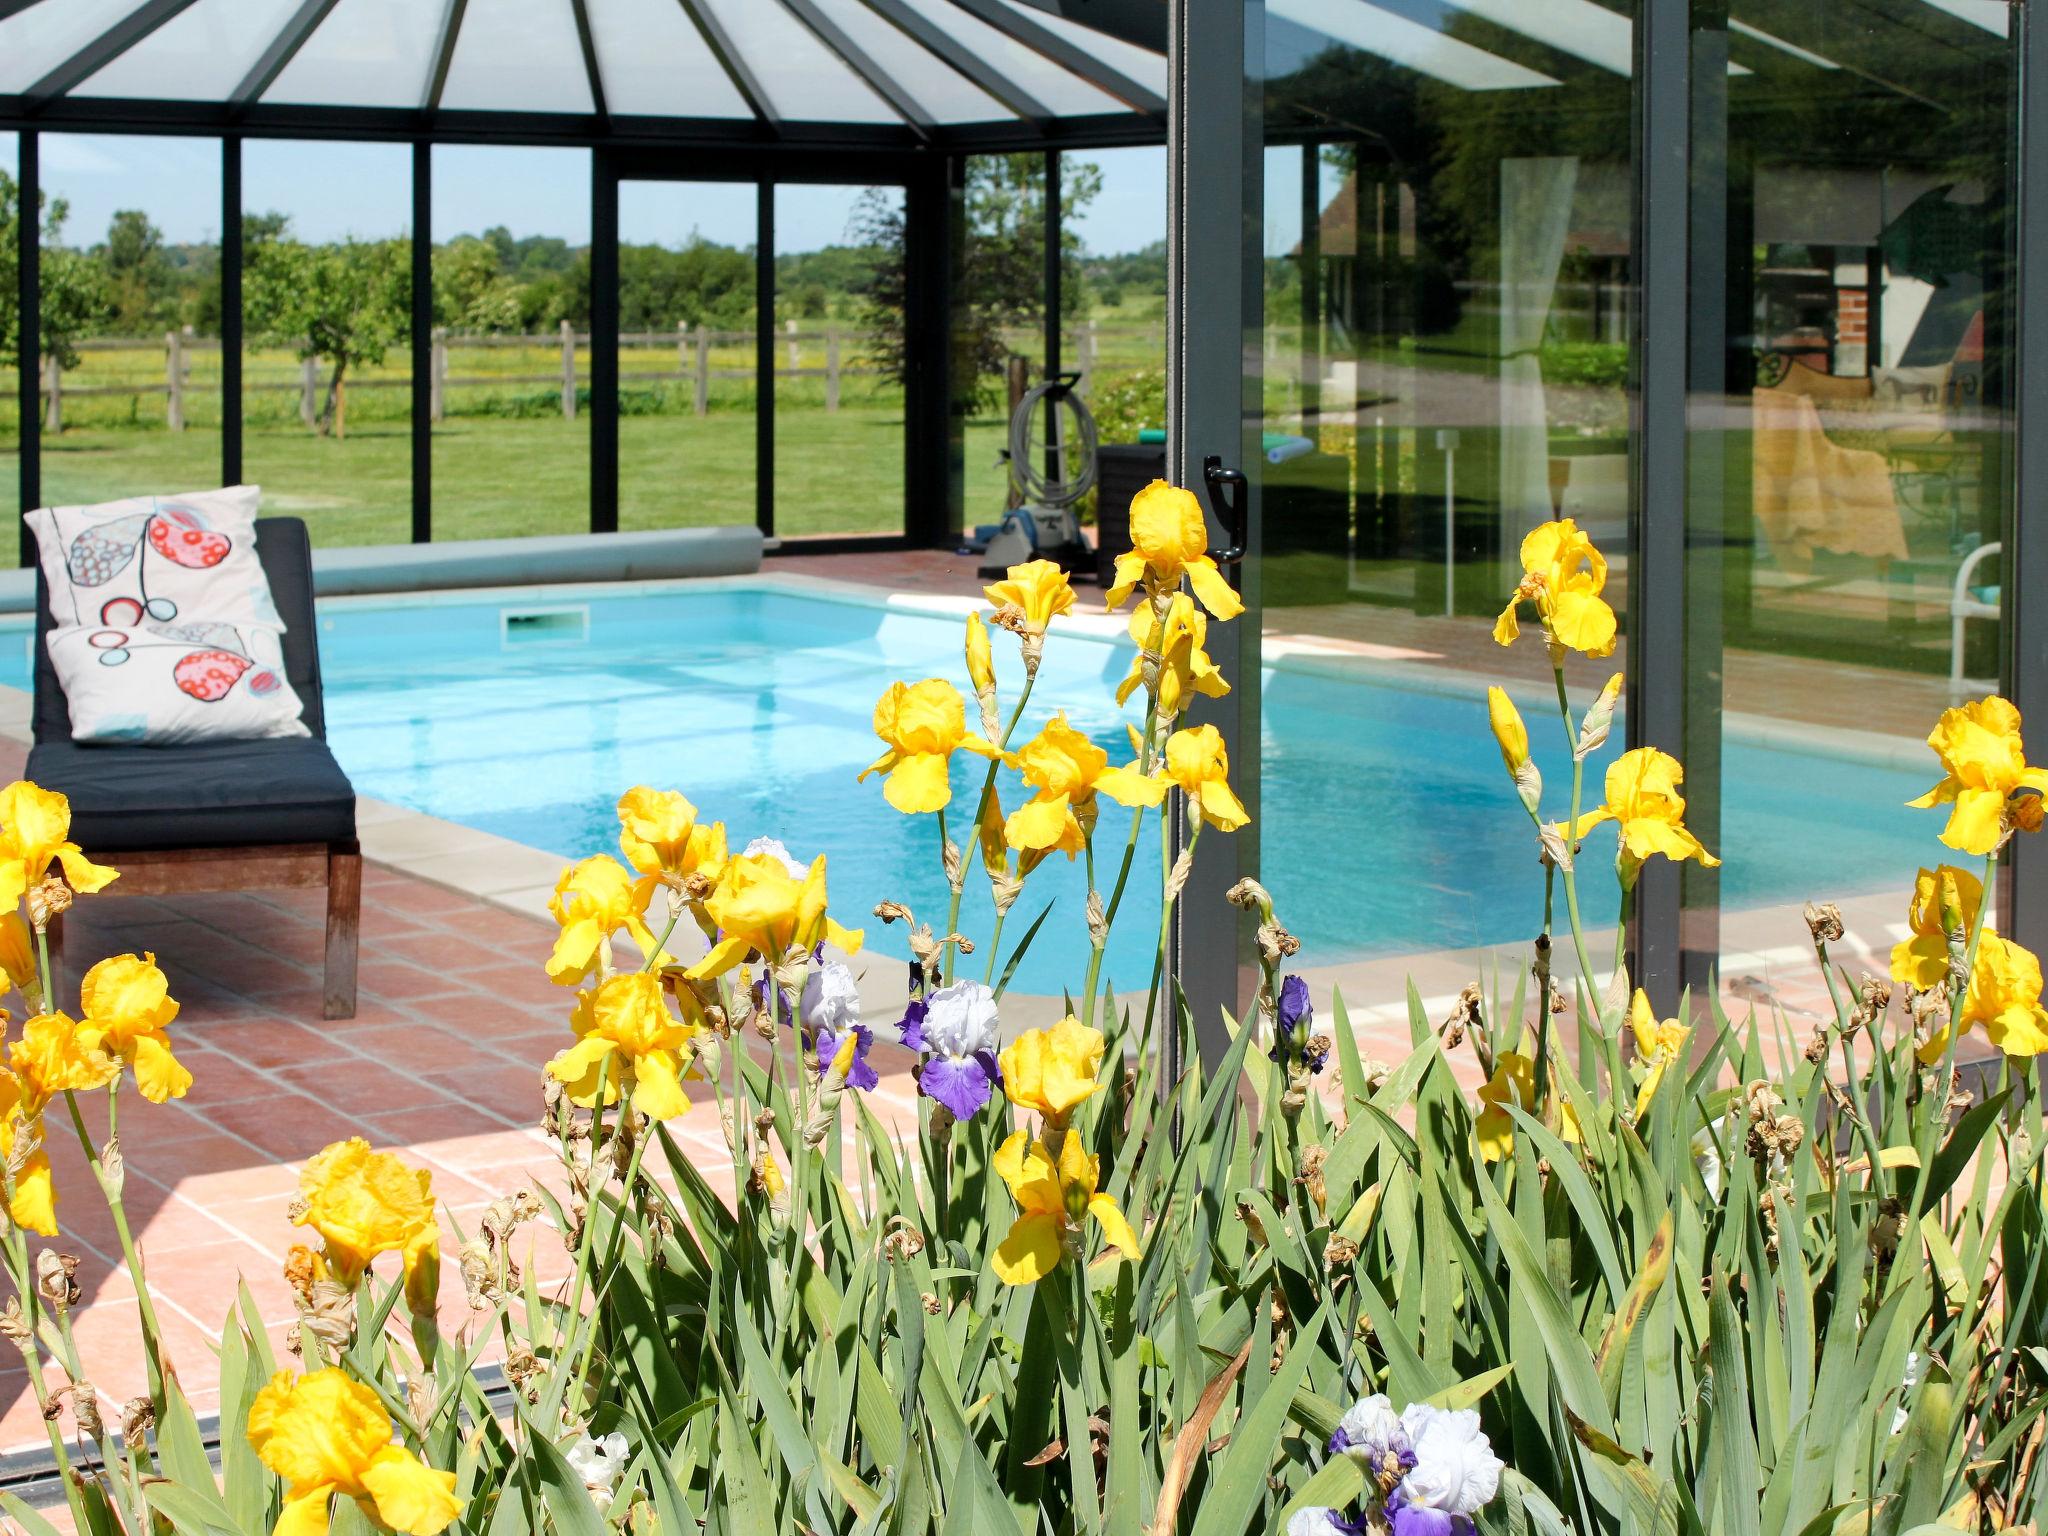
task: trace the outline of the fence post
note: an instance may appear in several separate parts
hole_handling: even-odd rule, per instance
[[[561,362],[562,374],[561,397],[562,414],[565,420],[574,420],[576,413],[575,352],[575,332],[571,321],[565,318],[561,323]]]
[[[834,328],[827,331],[827,369],[825,403],[827,412],[837,412],[840,402],[840,345],[838,331]]]
[[[710,335],[706,323],[700,322],[696,328],[694,344],[694,408],[696,416],[701,417],[708,415],[710,373],[709,362]]]
[[[44,430],[50,433],[60,433],[63,428],[62,401],[62,370],[59,358],[53,352],[45,359],[45,392],[46,400]]]
[[[443,420],[446,408],[445,393],[448,365],[447,329],[438,326],[432,333],[429,366],[429,415],[431,421],[437,423]]]
[[[169,431],[178,432],[184,431],[183,389],[184,377],[182,335],[177,329],[165,332],[166,372],[168,391],[167,424]]]
[[[315,430],[317,425],[318,357],[308,356],[302,362],[301,395],[301,412],[302,422],[308,430]]]
[[[798,323],[796,319],[789,319],[784,324],[789,339],[787,343],[788,367],[792,374],[800,365],[800,347],[797,339]]]
[[[1091,317],[1083,334],[1080,364],[1081,379],[1079,387],[1083,393],[1092,391],[1097,363],[1099,342],[1097,321]]]

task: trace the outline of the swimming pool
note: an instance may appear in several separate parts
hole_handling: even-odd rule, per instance
[[[727,581],[332,600],[319,607],[331,741],[359,791],[569,857],[616,847],[615,797],[635,782],[680,789],[740,841],[776,835],[800,858],[828,852],[833,908],[885,955],[907,956],[899,935],[865,917],[878,899],[900,900],[937,925],[947,902],[930,818],[904,818],[855,775],[879,753],[869,720],[874,700],[891,679],[944,675],[966,690],[959,616],[940,605],[892,605],[781,577]],[[1526,938],[1536,930],[1542,889],[1532,843],[1499,761],[1478,689],[1441,691],[1314,660],[1284,659],[1264,672],[1262,866],[1288,926],[1304,939],[1304,965]],[[1735,908],[1907,886],[1934,830],[1901,803],[1925,788],[1933,772],[1804,751],[1793,744],[1730,739],[1724,757],[1723,901]],[[1127,641],[1054,635],[1024,732],[1059,706],[1119,762],[1130,755],[1112,689],[1129,667]],[[1033,876],[1005,934],[1011,944],[1049,900],[1055,911],[1013,984],[1032,993],[1079,987],[1085,886],[1080,870],[1055,859]],[[1155,844],[1148,833],[1106,970],[1121,987],[1143,988],[1157,922]],[[1588,849],[1586,922],[1612,922],[1609,832]],[[989,929],[986,882],[971,873],[961,929],[979,940]],[[962,755],[954,773],[960,823],[970,815],[980,764]],[[1128,814],[1106,801],[1096,846],[1121,850]],[[1019,682],[1014,645],[996,635],[1006,699]],[[0,680],[26,686],[25,653],[9,647]],[[1589,773],[1589,803],[1621,730]],[[1824,786],[1826,815],[1815,815],[1815,784]]]

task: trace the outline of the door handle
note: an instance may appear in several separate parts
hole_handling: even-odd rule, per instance
[[[1204,482],[1210,503],[1227,531],[1230,542],[1227,548],[1210,551],[1210,557],[1222,566],[1235,566],[1241,563],[1248,550],[1249,487],[1248,478],[1242,470],[1225,467],[1220,456],[1212,454],[1205,457],[1203,469]]]

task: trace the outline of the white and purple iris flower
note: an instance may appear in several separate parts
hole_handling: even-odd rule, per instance
[[[819,966],[807,975],[799,1009],[799,1024],[815,1055],[818,1073],[826,1071],[850,1031],[857,1041],[846,1078],[847,1086],[866,1092],[877,1086],[880,1078],[868,1055],[877,1038],[917,1051],[923,1046],[922,1004],[913,1001],[903,1020],[895,1025],[873,1025],[863,1022],[857,981],[849,967],[836,962]]]
[[[1472,1516],[1497,1496],[1503,1463],[1492,1451],[1476,1410],[1446,1410],[1415,1403],[1396,1415],[1387,1397],[1375,1394],[1354,1405],[1343,1417],[1329,1444],[1330,1453],[1355,1458],[1385,1496],[1384,1513],[1393,1536],[1471,1536],[1476,1528]],[[1325,1536],[1324,1527],[1310,1526],[1306,1536]],[[1346,1533],[1355,1527],[1338,1524],[1331,1529]]]
[[[920,1090],[961,1120],[969,1119],[987,1105],[1002,1077],[997,1057],[998,1015],[994,993],[981,983],[963,980],[931,991],[913,1010],[922,1006],[921,1037],[926,1054],[919,1073]]]
[[[1289,1520],[1284,1536],[1366,1536],[1370,1528],[1362,1516],[1355,1518],[1346,1517],[1341,1511],[1327,1507],[1309,1507],[1297,1511]]]
[[[1414,1453],[1401,1417],[1384,1394],[1374,1394],[1358,1402],[1344,1414],[1327,1447],[1332,1455],[1346,1455],[1358,1462],[1368,1475],[1398,1477],[1415,1464]]]

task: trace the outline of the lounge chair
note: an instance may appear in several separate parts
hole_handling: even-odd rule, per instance
[[[326,745],[309,540],[304,522],[295,518],[262,518],[256,522],[257,552],[286,630],[282,644],[287,679],[302,702],[308,737],[210,742],[166,747],[74,743],[66,701],[43,639],[53,625],[46,589],[38,577],[38,641],[35,654],[33,745],[26,769],[31,780],[70,798],[73,837],[94,860],[115,866],[122,877],[106,888],[109,894],[158,895],[285,887],[326,887],[324,1017],[353,1018],[356,1006],[361,870],[353,787]]]

